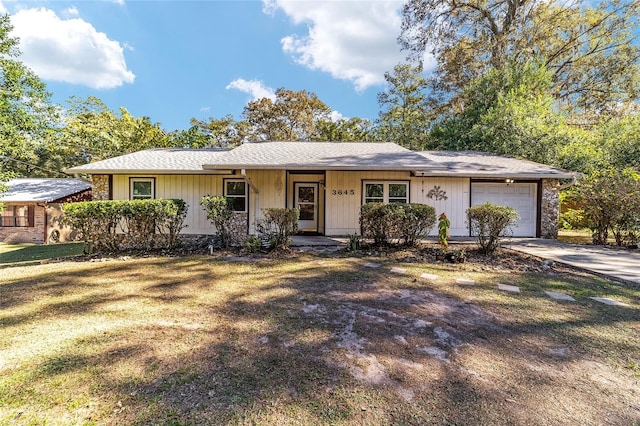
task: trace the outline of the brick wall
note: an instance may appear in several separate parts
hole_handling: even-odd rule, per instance
[[[27,205],[34,206],[34,227],[0,227],[0,241],[10,244],[15,243],[32,243],[41,244],[45,242],[45,208],[34,203],[20,203],[20,205]],[[10,203],[5,203],[6,206],[13,205]]]
[[[558,235],[559,209],[559,192],[558,188],[559,184],[557,179],[542,179],[541,204],[540,237],[550,239],[556,239]]]

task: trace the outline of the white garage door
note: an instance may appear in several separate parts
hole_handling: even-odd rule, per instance
[[[475,182],[471,184],[471,206],[478,205],[488,202],[493,204],[506,206],[514,208],[520,214],[520,219],[517,224],[513,227],[513,236],[526,237],[536,237],[536,219],[537,209],[536,205],[537,193],[537,187],[536,183],[512,183],[508,185],[505,183],[487,183]]]

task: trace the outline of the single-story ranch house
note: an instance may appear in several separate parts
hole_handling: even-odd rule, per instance
[[[61,207],[63,203],[78,201],[91,201],[91,184],[78,179],[20,178],[9,180],[6,184],[9,190],[0,194],[0,200],[4,207],[0,216],[0,241],[8,243],[44,243],[64,241],[73,239],[74,231],[61,223],[62,213]]]
[[[213,234],[214,230],[199,203],[203,195],[223,195],[232,200],[233,208],[246,225],[248,233],[255,233],[255,222],[264,208],[300,208],[300,231],[335,236],[359,233],[359,213],[361,205],[367,202],[408,202],[434,205],[437,214],[444,212],[451,220],[451,236],[470,236],[465,213],[467,207],[487,202],[514,207],[519,212],[520,218],[513,236],[556,238],[558,223],[558,190],[560,181],[575,178],[573,173],[532,162],[474,152],[414,152],[393,143],[329,142],[251,142],[232,149],[150,149],[68,169],[67,173],[92,174],[94,200],[117,199],[180,198],[190,204],[184,234]]]

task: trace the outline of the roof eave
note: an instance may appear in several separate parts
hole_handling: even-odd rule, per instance
[[[425,171],[418,171],[422,177],[459,177],[483,179],[495,179],[500,178],[504,179],[508,178],[519,179],[530,179],[534,180],[541,179],[574,179],[578,174],[564,173],[487,173],[471,173],[459,172]]]
[[[144,174],[182,175],[189,174],[232,174],[234,170],[229,168],[212,170],[206,169],[125,169],[127,170],[119,169],[72,169],[74,168],[65,170],[65,173],[74,174],[88,174],[121,175]]]

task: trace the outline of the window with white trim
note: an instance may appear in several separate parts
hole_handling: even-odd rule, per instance
[[[234,180],[229,179],[224,181],[224,196],[226,197],[228,205],[230,205],[232,211],[237,212],[247,212],[247,196],[248,194],[246,182],[240,179]]]
[[[363,181],[363,203],[379,202],[382,203],[409,203],[409,182],[377,181]]]
[[[155,199],[155,178],[130,178],[130,199],[135,200]]]

